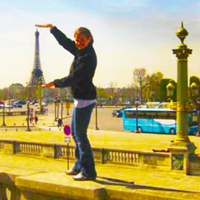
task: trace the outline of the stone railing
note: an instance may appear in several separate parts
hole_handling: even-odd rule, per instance
[[[0,200],[36,200],[42,199],[49,200],[56,199],[54,200],[75,199],[93,199],[98,200],[109,199],[122,200],[120,199],[128,200],[133,198],[146,200],[150,199],[166,200],[164,190],[159,192],[159,196],[154,196],[157,195],[149,192],[145,193],[145,188],[142,190],[131,190],[132,184],[127,182],[124,186],[122,190],[109,188],[109,183],[106,187],[102,186],[101,182],[81,183],[74,182],[69,176],[67,176],[62,172],[43,172],[31,170],[20,170],[17,168],[0,168]],[[94,157],[96,162],[104,164],[110,163],[111,164],[117,164],[135,166],[141,168],[152,168],[171,171],[171,154],[167,152],[166,153],[152,152],[147,152],[127,150],[115,149],[93,148]],[[8,154],[27,155],[38,157],[43,157],[53,159],[66,159],[75,160],[75,147],[64,144],[53,144],[4,140],[0,139],[0,153]],[[191,174],[200,175],[200,156],[194,154],[189,157],[189,173]],[[191,197],[189,193],[180,195],[180,191],[178,195],[174,193],[172,196],[167,196],[168,200],[174,199],[178,200],[188,199],[186,200],[200,199],[200,194],[196,194]],[[130,189],[128,191],[124,191],[125,186]],[[160,196],[160,192],[164,193]],[[175,199],[173,195],[177,197]]]
[[[128,150],[115,149],[99,148],[93,148],[93,151],[95,162],[104,164],[108,163],[138,166],[139,167],[155,168],[159,169],[170,170],[170,153],[163,153],[147,152]],[[37,143],[33,142],[15,141],[7,140],[0,140],[0,152],[7,154],[13,154],[39,156],[58,159],[65,159],[69,158],[71,160],[75,160],[75,151],[74,146],[67,145],[63,144]]]
[[[172,168],[172,154],[169,152],[148,152],[133,150],[112,149],[106,148],[93,148],[93,151],[95,162],[103,164],[108,164],[106,163],[115,164],[129,165],[141,168],[149,168],[162,170],[167,171],[173,170],[178,173],[185,173],[185,168],[187,167],[187,175],[200,175],[200,155],[192,154],[188,156],[187,166],[182,169],[180,168]],[[9,140],[4,140],[0,139],[0,153],[11,154],[25,155],[29,155],[38,157],[42,157],[58,159],[64,159],[75,160],[75,151],[74,146],[63,144],[39,143],[33,142],[15,141]],[[175,162],[179,162],[174,160],[173,165]]]

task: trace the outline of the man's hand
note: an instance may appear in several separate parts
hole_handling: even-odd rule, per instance
[[[50,82],[46,84],[42,87],[53,87],[54,86],[54,82]]]
[[[54,26],[51,24],[37,24],[34,26],[41,28],[48,28],[52,29]]]

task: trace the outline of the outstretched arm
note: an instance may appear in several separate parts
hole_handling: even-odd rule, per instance
[[[50,28],[51,29],[55,27],[51,24],[37,24],[34,26],[41,28]]]
[[[54,82],[52,82],[54,81],[50,82],[44,85],[43,87],[53,87],[54,86]]]

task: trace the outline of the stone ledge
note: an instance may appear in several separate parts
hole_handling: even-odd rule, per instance
[[[46,200],[51,200],[52,198],[65,199],[79,199],[84,200],[88,199],[101,200],[105,199],[105,190],[103,186],[93,181],[86,181],[82,182],[78,181],[74,181],[72,177],[68,176],[64,173],[53,172],[51,173],[44,173],[23,177],[17,177],[15,183],[18,189],[20,189],[23,195],[26,199],[31,200],[37,197],[37,199],[44,198],[44,196]]]
[[[5,184],[14,185],[15,181],[15,178],[19,176],[21,177],[22,176],[26,176],[34,174],[39,173],[38,171],[34,170],[29,170],[14,168],[5,167],[7,168],[0,167],[0,182]]]
[[[72,177],[68,176],[64,173],[54,172],[49,173],[42,173],[28,176],[18,177],[16,179],[16,185],[21,191],[26,200],[36,200],[34,199],[43,200],[60,200],[69,199],[84,200],[88,199],[99,200],[129,200],[134,198],[134,200],[185,200],[185,199],[189,200],[200,199],[200,193],[194,193],[186,191],[176,190],[172,188],[164,188],[154,187],[142,185],[134,185],[128,182],[126,183],[121,183],[117,184],[106,181],[106,182],[100,178],[95,181],[74,181]]]
[[[32,174],[39,173],[38,171],[32,170],[27,170],[15,168],[11,168],[7,167],[5,168],[1,167],[0,170],[0,200],[3,199],[9,199],[6,197],[11,196],[10,200],[11,199],[21,200],[21,191],[16,187],[15,182],[16,177],[21,176],[19,177],[27,176]],[[10,192],[9,193],[7,189],[9,189]]]
[[[128,200],[132,199],[137,200],[187,200],[185,199],[190,200],[200,199],[200,194],[198,193],[194,193],[186,191],[181,191],[170,189],[166,189],[153,187],[134,185],[136,186],[130,187],[132,188],[127,187],[123,188],[117,188],[113,189],[109,188],[105,188],[107,196],[110,198],[108,199],[119,200]]]

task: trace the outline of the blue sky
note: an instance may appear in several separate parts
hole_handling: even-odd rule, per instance
[[[182,21],[189,34],[185,41],[189,48],[193,49],[193,53],[189,58],[189,76],[195,75],[200,77],[200,2],[197,0],[179,0],[175,1],[167,0],[80,0],[0,0],[0,67],[1,71],[0,76],[0,88],[7,87],[12,83],[21,83],[25,85],[29,80],[33,67],[35,44],[35,24],[51,23],[59,28],[69,37],[73,39],[74,32],[79,26],[84,26],[90,29],[93,34],[95,42],[94,46],[96,50],[98,58],[98,65],[94,80],[95,86],[104,87],[109,87],[110,82],[114,82],[120,87],[126,87],[132,84],[133,80],[133,70],[136,68],[147,68],[147,73],[151,74],[159,71],[163,73],[165,78],[172,78],[176,80],[177,75],[176,58],[172,53],[172,49],[176,48],[180,42],[175,33],[179,28]],[[48,29],[39,29],[40,35],[40,51],[41,65],[45,78],[46,82],[62,77],[68,74],[69,68],[73,57],[58,45],[56,41],[50,33]]]

